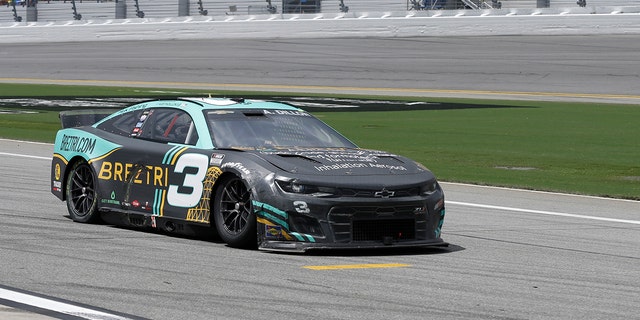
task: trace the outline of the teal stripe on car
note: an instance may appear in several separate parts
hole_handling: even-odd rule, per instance
[[[169,150],[165,155],[163,159],[162,164],[166,165],[170,164],[172,159],[175,155],[182,147],[183,146],[175,146]]]
[[[288,214],[284,211],[265,203],[254,200],[253,199],[252,204],[256,207],[257,207],[261,209],[265,209],[271,212],[280,216],[284,219],[288,219]]]
[[[261,210],[256,212],[258,213],[256,214],[274,223],[283,227],[288,233],[289,227],[289,226],[287,222],[265,211]]]
[[[289,234],[295,236],[298,240],[303,241],[307,240],[306,241],[314,243],[315,242],[315,238],[312,236],[307,234],[303,234],[295,232],[289,232]]]

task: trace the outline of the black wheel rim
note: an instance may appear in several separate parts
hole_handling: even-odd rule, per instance
[[[238,234],[244,231],[248,225],[252,212],[252,208],[250,192],[247,189],[242,181],[238,179],[234,179],[224,186],[220,200],[220,209],[222,217],[222,223],[226,231],[232,234]]]
[[[95,199],[95,195],[94,178],[90,168],[85,165],[81,165],[75,169],[71,177],[70,188],[69,192],[70,198],[68,201],[70,201],[77,216],[81,217],[85,216],[91,212]]]

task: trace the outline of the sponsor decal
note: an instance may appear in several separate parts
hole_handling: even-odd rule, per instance
[[[146,170],[138,170],[132,181],[133,183],[138,184],[152,185],[158,187],[166,187],[168,184],[168,167],[154,166],[145,166]],[[98,176],[99,179],[125,182],[129,180],[132,170],[136,164],[130,163],[116,162],[104,161],[101,166]]]
[[[373,168],[389,170],[405,171],[408,169],[403,166],[372,163],[341,163],[339,164],[328,165],[318,166],[313,166],[316,170],[321,172],[325,171],[345,169],[364,168]]]
[[[407,168],[403,166],[390,165],[380,164],[372,164],[374,163],[370,164],[369,163],[370,167],[375,168],[392,170],[405,171],[407,170]]]
[[[209,167],[210,159],[207,155],[196,153],[182,153],[189,148],[179,146],[170,149],[165,155],[162,165],[145,165],[113,161],[102,161],[98,173],[98,179],[119,182],[127,184],[137,184],[149,186],[155,189],[152,203],[145,201],[144,205],[138,200],[132,201],[131,206],[147,211],[151,211],[153,215],[164,216],[165,205],[189,209],[187,220],[209,222],[209,203],[210,195],[213,184],[222,171],[219,167]],[[112,200],[102,199],[102,203],[121,204],[115,198],[115,193],[112,193]]]
[[[59,163],[56,163],[55,168],[55,178],[56,180],[60,180],[61,176],[61,168]]]
[[[129,112],[146,108],[150,104],[146,103],[142,103],[142,104],[137,105],[126,108],[119,111],[114,114],[114,116]]]
[[[210,160],[210,165],[215,166],[220,166],[225,156],[224,154],[223,154],[213,153]]]
[[[233,168],[241,172],[246,175],[250,175],[250,171],[242,164],[237,162],[227,162],[222,165],[221,168]]]
[[[115,201],[116,195],[115,191],[112,191],[110,198],[111,199],[101,199],[102,204],[103,203],[110,204],[120,205],[120,201],[116,200]]]
[[[265,234],[266,238],[282,238],[282,227],[280,226],[269,225],[265,225]]]
[[[315,169],[320,172],[325,171],[344,169],[363,168],[368,167],[367,164],[363,163],[344,163],[340,164],[326,165],[318,166],[314,166]]]
[[[311,115],[306,112],[302,111],[288,110],[264,110],[263,114],[273,114],[284,115],[299,116],[303,116],[310,117]]]
[[[386,198],[394,197],[395,193],[394,191],[391,191],[384,189],[383,190],[375,192],[374,195],[375,197]]]
[[[319,153],[312,156],[331,162],[377,162],[377,156],[375,155],[368,154],[361,152],[355,154],[349,153],[341,153],[332,152],[328,153]]]
[[[226,110],[216,110],[214,111],[210,111],[209,114],[215,114],[220,115],[231,114],[235,113],[234,111]]]
[[[140,135],[141,131],[141,129],[145,121],[148,117],[153,111],[154,110],[147,110],[143,112],[143,113],[136,124],[131,134],[132,137],[135,137]]]
[[[415,207],[413,211],[415,215],[416,214],[421,214],[427,212],[427,207],[423,206],[421,207]]]
[[[92,153],[95,148],[96,142],[96,138],[88,138],[64,134],[60,146],[60,150],[65,151],[77,152],[82,153]]]

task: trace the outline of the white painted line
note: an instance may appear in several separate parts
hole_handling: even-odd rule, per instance
[[[21,143],[35,144],[42,145],[48,145],[53,146],[53,143],[40,142],[28,141],[22,140],[8,139],[4,138],[0,138],[0,141],[16,142]]]
[[[17,157],[30,158],[35,159],[46,160],[50,160],[53,158],[49,157],[45,157],[29,155],[18,154],[10,153],[0,152],[0,155],[12,156]]]
[[[544,191],[525,189],[519,189],[506,187],[479,185],[467,183],[449,182],[440,181],[439,183],[444,186],[449,185],[455,185],[468,187],[472,187],[484,189],[504,190],[509,191],[514,191],[526,193],[546,194],[553,195],[582,198],[595,199],[600,200],[615,201],[636,203],[640,203],[639,201],[635,200],[614,198],[604,197],[599,196],[585,195],[566,193],[553,192],[549,191]],[[446,194],[446,187],[445,192]]]
[[[128,320],[128,318],[99,311],[77,306],[31,295],[0,288],[0,299],[10,300],[22,304],[30,305],[35,307],[69,315],[86,319],[97,320]]]
[[[631,220],[610,218],[590,216],[574,214],[556,212],[536,210],[509,207],[490,205],[451,201],[446,201],[446,203],[451,204],[464,206],[498,210],[519,212],[550,215],[586,219],[602,221],[640,225],[640,221],[636,220]],[[519,189],[507,188],[503,187],[483,186],[459,183],[441,182],[441,184],[446,184],[468,186],[472,187],[496,189],[536,193],[556,194],[559,195],[598,199],[614,201],[619,201],[638,202],[633,200],[620,199],[591,196],[568,194],[540,191]],[[0,152],[0,155],[4,155],[44,160],[51,160],[51,157],[45,157],[10,153]],[[1,140],[8,140],[6,139],[0,139]]]
[[[528,213],[547,215],[567,217],[594,220],[612,222],[631,224],[635,224],[640,225],[640,221],[636,220],[631,220],[610,218],[590,216],[574,214],[548,211],[526,209],[509,207],[489,205],[478,204],[462,202],[450,201],[446,201],[446,204],[450,204],[471,207],[500,210],[505,211],[510,211]]]

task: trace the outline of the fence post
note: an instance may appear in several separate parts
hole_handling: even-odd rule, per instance
[[[26,15],[26,21],[29,22],[33,22],[37,21],[37,1],[35,0],[28,0],[27,2]]]
[[[457,9],[457,1],[455,0],[446,0],[445,7],[445,9]]]
[[[178,16],[189,16],[189,12],[190,8],[189,5],[189,0],[179,0],[178,5]]]
[[[125,0],[116,0],[115,7],[115,19],[126,19],[126,4]]]
[[[549,8],[550,6],[550,0],[537,0],[537,8]]]

